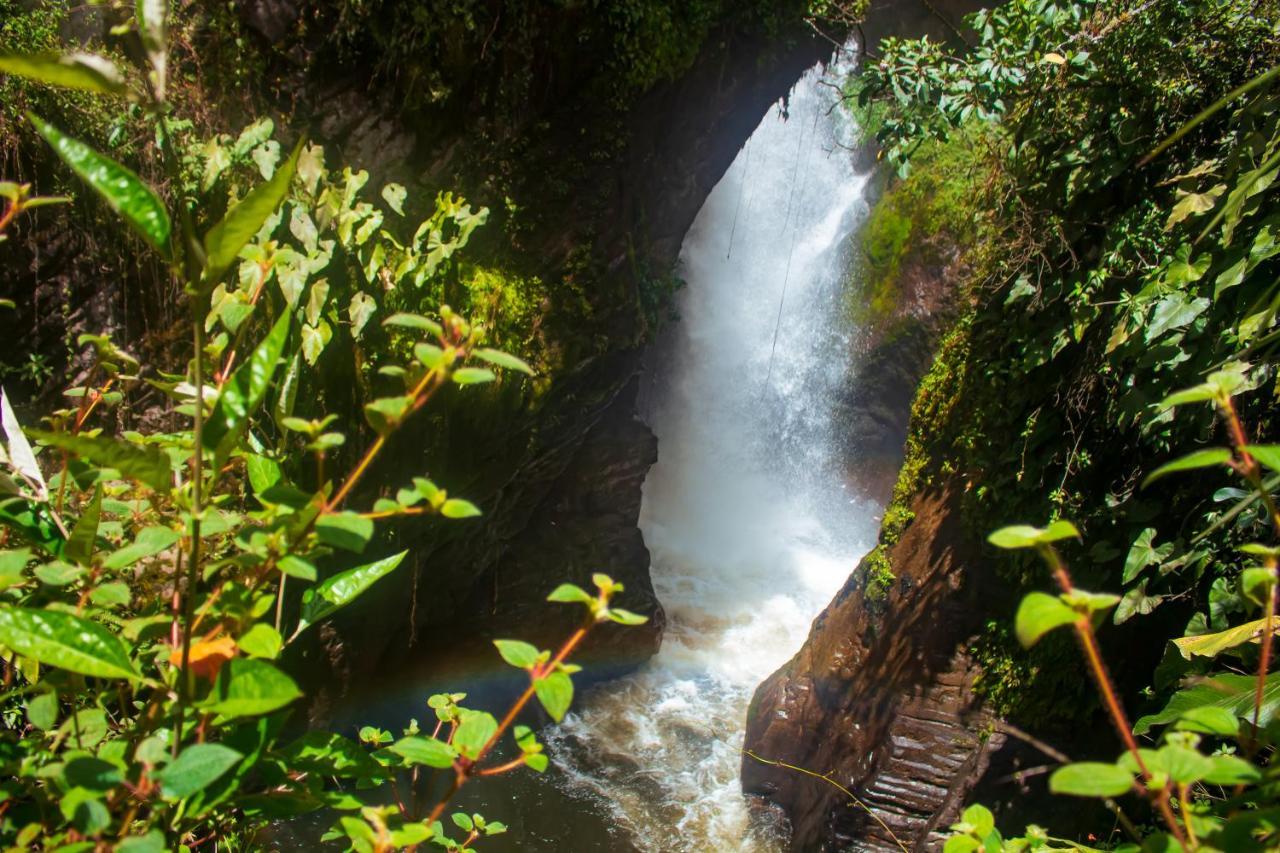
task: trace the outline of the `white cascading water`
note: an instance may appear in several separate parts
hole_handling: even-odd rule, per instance
[[[844,143],[856,134],[832,84],[848,69],[815,67],[797,84],[788,102],[770,110],[704,205],[683,244],[679,317],[656,347],[641,408],[659,440],[659,458],[646,479],[640,525],[652,556],[653,581],[670,620],[661,651],[640,673],[591,694],[561,729],[549,733],[570,792],[605,800],[635,845],[642,850],[771,850],[777,842],[751,830],[738,776],[747,707],[755,687],[801,647],[811,623],[873,542],[878,510],[844,483],[847,463],[832,409],[848,376],[849,330],[843,316],[854,229],[865,214],[865,176],[856,175]]]

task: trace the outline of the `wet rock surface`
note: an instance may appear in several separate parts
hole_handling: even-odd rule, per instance
[[[1004,744],[1003,734],[984,735],[995,723],[971,689],[977,670],[963,648],[982,620],[981,590],[993,578],[965,536],[957,515],[956,486],[919,495],[912,507],[917,516],[888,555],[899,580],[882,600],[868,596],[859,570],[815,621],[808,642],[794,658],[760,686],[751,705],[745,748],[763,759],[784,762],[828,777],[830,782],[745,757],[742,768],[744,791],[785,814],[791,825],[792,850],[888,850],[941,848],[941,832],[958,817],[965,797],[986,770],[992,751]],[[859,807],[837,784],[852,793],[866,808]]]

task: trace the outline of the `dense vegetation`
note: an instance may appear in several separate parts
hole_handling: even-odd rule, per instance
[[[967,250],[968,272],[957,318],[917,396],[905,468],[886,520],[871,584],[892,583],[885,549],[911,521],[909,497],[930,484],[957,489],[973,536],[1026,555],[997,556],[1008,590],[992,592],[991,622],[973,650],[987,670],[981,686],[996,709],[1036,731],[1063,735],[1101,761],[1060,768],[1049,780],[1054,792],[1104,799],[1117,817],[1088,831],[1107,844],[1141,844],[1144,849],[1274,849],[1278,836],[1273,755],[1279,675],[1270,672],[1280,520],[1273,509],[1280,455],[1273,444],[1277,290],[1275,181],[1280,164],[1280,7],[1268,2],[1135,3],[1017,0],[970,19],[974,44],[956,54],[935,42],[890,40],[863,72],[859,95],[864,107],[877,102],[885,154],[911,181],[963,182],[948,210],[967,219],[949,228]],[[1001,838],[986,808],[973,807],[947,850],[1078,848],[1035,827],[1020,839]],[[891,264],[908,228],[930,220],[901,213],[910,196],[897,189],[868,232],[882,265]],[[1095,711],[1115,725],[1115,746],[1068,732]],[[934,161],[951,145],[969,168],[939,174]],[[1074,626],[1083,656],[1062,636],[1040,637],[1057,626]],[[1151,805],[1148,811],[1122,797],[1131,792]],[[1125,707],[1145,712],[1133,723]]]
[[[593,594],[569,583],[550,591],[549,600],[583,606],[583,620],[554,653],[514,639],[495,642],[502,660],[527,673],[528,686],[501,718],[462,705],[465,693],[433,695],[431,732],[411,720],[400,735],[367,727],[356,740],[289,725],[289,709],[303,696],[287,664],[296,642],[396,569],[406,552],[365,555],[387,549],[376,528],[390,519],[431,515],[464,524],[482,511],[425,476],[403,476],[370,489],[371,470],[391,436],[434,398],[458,388],[464,406],[506,374],[534,373],[522,359],[486,346],[487,330],[442,303],[444,276],[488,214],[445,192],[416,227],[406,217],[406,187],[388,182],[373,200],[364,194],[367,172],[326,168],[323,148],[300,141],[286,153],[266,120],[192,150],[168,98],[170,62],[167,6],[148,2],[116,29],[133,56],[132,70],[103,54],[51,53],[0,56],[0,72],[124,105],[151,128],[168,198],[128,167],[29,111],[24,117],[58,157],[156,257],[185,302],[191,358],[174,374],[145,366],[105,335],[85,334],[75,343],[93,353],[92,367],[40,430],[20,423],[8,395],[0,392],[4,445],[0,508],[0,644],[3,648],[0,839],[13,848],[150,850],[255,847],[254,831],[271,821],[327,808],[332,837],[363,851],[411,847],[426,841],[457,850],[506,828],[477,814],[453,813],[453,838],[440,822],[454,793],[473,778],[548,766],[539,742],[517,717],[535,697],[552,719],[561,720],[574,696],[570,655],[598,622],[637,624],[645,620],[611,604],[621,585],[598,573]],[[330,348],[355,357],[365,426],[344,425],[314,392]],[[167,428],[132,431],[103,416],[143,382],[171,399]],[[30,183],[0,182],[0,241],[19,218],[72,199],[32,195]],[[334,463],[348,439],[368,441],[348,469]],[[464,290],[472,313],[494,313],[481,286]]]

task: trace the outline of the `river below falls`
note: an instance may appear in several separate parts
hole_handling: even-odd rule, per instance
[[[683,243],[679,273],[686,283],[676,297],[678,315],[651,349],[640,400],[641,414],[659,438],[659,455],[645,482],[640,525],[651,553],[653,582],[669,618],[661,652],[636,673],[585,692],[563,725],[543,730],[553,766],[543,777],[525,771],[479,781],[464,788],[455,805],[507,823],[510,834],[481,841],[484,851],[772,851],[782,844],[767,819],[752,815],[738,782],[747,707],[757,685],[800,648],[813,621],[874,541],[880,509],[845,485],[849,459],[833,404],[848,381],[852,334],[845,318],[855,230],[866,214],[866,177],[855,173],[847,147],[857,135],[837,96],[844,67],[811,68],[786,100],[769,111],[708,198]],[[444,689],[470,690],[468,705],[483,707],[484,686],[463,665],[448,684],[402,684],[361,706],[360,719],[398,731],[408,716],[422,715],[424,695]]]

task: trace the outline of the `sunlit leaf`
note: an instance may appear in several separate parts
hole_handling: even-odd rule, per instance
[[[33,114],[27,113],[28,118],[64,162],[105,200],[111,208],[122,215],[126,222],[154,248],[167,258],[171,256],[171,222],[166,209],[157,194],[132,171],[95,151],[85,144],[66,135]]]

